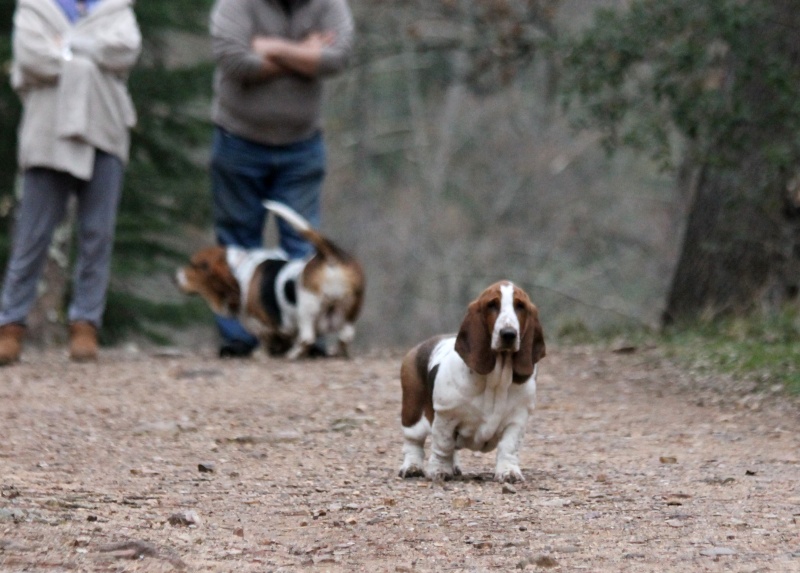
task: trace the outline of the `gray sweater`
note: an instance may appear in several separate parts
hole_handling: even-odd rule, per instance
[[[275,0],[217,0],[211,14],[210,26],[213,52],[216,64],[212,120],[220,127],[240,137],[264,144],[283,145],[301,141],[310,137],[321,128],[322,79],[344,70],[352,50],[354,26],[352,16],[345,0],[309,0],[289,18]],[[254,36],[279,36],[292,40],[300,41],[313,32],[335,32],[335,42],[323,50],[316,77],[310,78],[292,74],[260,80],[262,60],[249,49]]]

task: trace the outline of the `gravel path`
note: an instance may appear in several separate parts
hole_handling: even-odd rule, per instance
[[[527,481],[510,487],[492,482],[493,454],[463,454],[463,478],[438,484],[395,477],[400,463],[398,354],[292,364],[259,356],[249,361],[221,362],[208,351],[161,354],[105,350],[98,364],[72,365],[61,352],[26,353],[23,364],[0,369],[0,571],[365,571],[589,571],[593,572],[800,571],[800,404],[777,395],[744,394],[732,384],[687,373],[663,358],[657,348],[624,354],[596,348],[550,348],[540,370],[538,404],[522,448],[521,465]]]

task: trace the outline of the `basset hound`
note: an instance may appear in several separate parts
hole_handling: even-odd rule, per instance
[[[303,260],[290,260],[281,249],[246,250],[236,247],[207,247],[193,254],[189,265],[177,270],[176,279],[179,287],[185,294],[197,294],[204,298],[214,312],[220,315],[238,318],[246,329],[264,341],[270,354],[296,359],[309,355],[318,339],[333,334],[326,347],[326,354],[333,356],[348,356],[348,347],[355,335],[355,322],[361,310],[365,286],[365,278],[360,264],[356,259],[311,227],[305,219],[293,210],[280,203],[269,201],[264,206],[289,223],[315,247],[316,253]]]
[[[406,353],[401,366],[402,404],[401,417],[404,439],[404,460],[398,474],[403,478],[426,476],[433,480],[448,479],[461,474],[455,451],[464,448],[485,453],[497,449],[494,477],[499,482],[524,481],[518,460],[518,452],[529,416],[534,408],[538,363],[545,355],[545,342],[537,308],[523,289],[508,281],[500,281],[488,287],[469,305],[457,335],[439,335],[421,343]],[[427,435],[431,435],[431,453],[424,467],[424,447]]]

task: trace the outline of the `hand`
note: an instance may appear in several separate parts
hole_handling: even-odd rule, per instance
[[[323,49],[333,43],[335,39],[335,34],[331,32],[314,32],[297,42],[274,36],[256,36],[251,40],[251,50],[263,60],[265,78],[285,73],[293,73],[308,77],[314,77]]]
[[[288,42],[282,38],[271,36],[256,36],[251,43],[251,48],[254,53],[265,59],[269,59],[279,53],[286,44]]]
[[[333,44],[335,40],[335,33],[328,31],[324,32],[314,32],[308,35],[301,43],[307,47],[321,49],[329,46]]]
[[[251,48],[253,52],[264,58],[269,58],[280,55],[288,45],[295,44],[305,48],[320,49],[332,45],[335,39],[335,34],[332,32],[313,32],[299,42],[292,42],[283,38],[274,36],[255,36],[251,42]]]

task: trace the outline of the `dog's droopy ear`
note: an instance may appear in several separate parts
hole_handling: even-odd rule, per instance
[[[519,351],[514,355],[513,364],[514,380],[527,380],[533,373],[535,364],[541,360],[546,354],[546,350],[542,326],[538,317],[538,309],[532,303],[527,302],[527,311],[521,322],[525,322],[521,339]]]
[[[189,265],[179,271],[179,282],[183,291],[187,293],[200,295],[208,304],[215,313],[228,316],[237,314],[241,306],[241,292],[240,287],[227,262],[226,251],[224,247],[216,246],[203,249],[193,255]]]
[[[216,252],[210,268],[210,279],[213,283],[215,291],[219,294],[221,306],[227,309],[229,313],[234,315],[239,312],[241,305],[241,291],[240,286],[228,263],[228,258],[227,249],[219,247],[219,252]]]
[[[469,304],[466,315],[462,321],[455,343],[455,350],[468,366],[478,374],[485,375],[489,373],[494,369],[496,361],[496,355],[491,349],[491,334],[486,324],[480,298]]]

